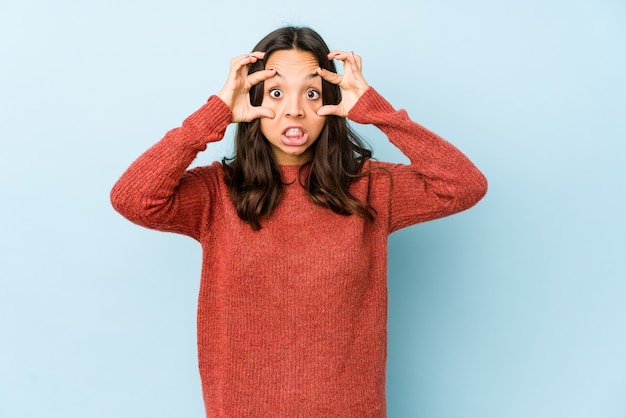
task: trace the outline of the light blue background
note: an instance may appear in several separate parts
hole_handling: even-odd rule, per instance
[[[332,48],[352,50],[363,56],[365,76],[390,102],[461,148],[486,174],[491,184],[487,197],[468,212],[398,232],[390,237],[388,404],[389,417],[461,418],[624,418],[626,414],[626,285],[624,199],[626,119],[626,4],[621,0],[434,1],[260,1],[256,2],[0,0],[0,220],[0,418],[202,417],[203,411],[195,348],[195,314],[201,248],[191,239],[140,229],[113,212],[108,200],[109,189],[130,162],[222,87],[231,57],[248,52],[264,34],[283,24],[309,25],[321,32]],[[359,127],[380,159],[405,161],[375,128]],[[218,159],[231,148],[227,139],[199,157],[198,165]]]

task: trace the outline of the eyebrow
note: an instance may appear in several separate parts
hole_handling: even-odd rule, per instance
[[[319,74],[315,73],[310,73],[306,78],[309,80],[314,78],[319,77]],[[280,78],[284,78],[277,70],[275,76]]]

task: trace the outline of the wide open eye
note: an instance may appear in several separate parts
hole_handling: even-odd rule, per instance
[[[307,98],[311,99],[312,100],[316,100],[320,98],[320,92],[316,90],[310,90],[308,91],[307,92]]]
[[[273,88],[269,90],[269,96],[276,99],[282,97],[282,91],[276,88]]]

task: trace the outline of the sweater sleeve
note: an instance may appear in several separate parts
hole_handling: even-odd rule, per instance
[[[199,152],[206,150],[207,143],[217,141],[223,138],[225,131],[232,118],[231,109],[216,96],[212,96],[202,107],[186,119],[180,127],[171,130],[157,143],[136,159],[113,186],[110,197],[113,207],[121,214],[132,222],[153,229],[184,234],[199,239],[202,219],[210,204],[210,192],[206,183],[201,179],[196,170],[186,171]]]
[[[402,110],[396,111],[386,100],[370,87],[351,110],[348,115],[349,119],[362,124],[373,124],[388,136],[389,140],[403,152],[410,160],[410,165],[396,164],[385,165],[391,173],[392,179],[388,203],[389,209],[389,232],[417,223],[444,217],[467,209],[474,205],[487,193],[487,179],[464,154],[451,144],[410,119],[406,111]]]

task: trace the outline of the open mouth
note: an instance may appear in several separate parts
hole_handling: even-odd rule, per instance
[[[308,139],[308,136],[301,127],[289,127],[282,133],[281,138],[284,144],[294,146],[302,145],[306,143]]]

